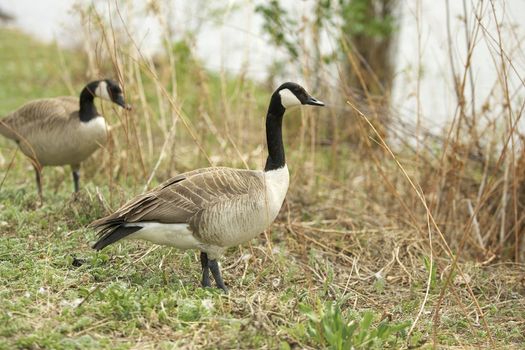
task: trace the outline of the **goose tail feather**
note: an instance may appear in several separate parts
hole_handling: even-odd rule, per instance
[[[124,226],[120,226],[109,230],[104,229],[101,231],[101,235],[99,239],[92,247],[94,249],[98,251],[115,242],[130,235],[135,232],[140,230],[143,228],[140,226],[130,226],[128,227]]]

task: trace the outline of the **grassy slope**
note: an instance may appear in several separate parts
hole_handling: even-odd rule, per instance
[[[63,80],[67,77],[59,62],[59,50],[53,46],[45,46],[20,32],[12,30],[0,30],[0,61],[2,65],[0,72],[0,80],[2,84],[0,91],[0,115],[3,115],[11,110],[16,108],[29,99],[67,94],[69,92]],[[70,68],[77,68],[81,62],[75,61],[77,57],[67,52],[60,52]]]
[[[0,348],[143,348],[148,347],[273,348],[293,346],[319,348],[323,343],[307,331],[309,308],[318,315],[325,301],[338,300],[347,318],[371,308],[378,317],[387,315],[397,322],[414,319],[425,291],[426,269],[417,249],[420,242],[410,232],[395,230],[357,230],[361,217],[350,217],[347,225],[329,223],[330,209],[320,204],[326,196],[307,200],[296,194],[287,203],[279,220],[271,229],[271,246],[262,236],[249,246],[231,249],[222,262],[225,280],[232,290],[228,297],[216,291],[199,288],[200,271],[197,254],[130,242],[115,245],[101,253],[95,253],[88,247],[95,235],[84,226],[104,213],[93,180],[87,175],[79,198],[71,199],[69,175],[60,169],[46,170],[47,199],[43,207],[37,208],[32,173],[28,173],[28,163],[18,154],[0,194]],[[68,93],[60,78],[62,70],[56,59],[56,49],[36,43],[20,33],[1,29],[0,34],[0,115],[30,98]],[[518,346],[524,342],[524,268],[507,269],[504,265],[488,267],[464,265],[488,320],[489,327],[499,345]],[[460,281],[456,281],[456,295],[447,295],[437,340],[444,345],[487,345],[485,327],[472,321],[476,316],[466,317],[458,301],[470,307],[470,300]],[[412,339],[412,344],[429,344],[431,340],[431,309],[438,297],[440,282],[438,270],[429,297],[429,301]],[[5,162],[1,167],[0,178],[5,174],[13,147],[2,140],[0,146]],[[86,263],[79,268],[72,265],[73,257],[86,258]],[[97,178],[102,196],[107,197],[108,188]],[[366,194],[352,193],[354,201],[364,200]],[[65,53],[68,62],[76,62],[73,54]],[[396,346],[403,344],[402,335]]]

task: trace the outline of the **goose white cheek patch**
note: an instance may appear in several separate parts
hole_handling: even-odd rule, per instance
[[[297,97],[288,89],[284,89],[280,91],[279,92],[281,99],[281,103],[285,109],[293,106],[301,105],[301,103]]]
[[[105,81],[101,81],[98,85],[95,91],[95,95],[98,97],[106,100],[111,101],[111,98],[108,92],[107,88],[107,84]]]

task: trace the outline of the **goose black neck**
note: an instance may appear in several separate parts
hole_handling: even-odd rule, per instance
[[[274,93],[269,106],[266,119],[266,129],[268,152],[268,156],[265,167],[265,171],[275,170],[285,166],[285,155],[282,137],[282,122],[285,109],[282,105],[279,97],[277,93]]]
[[[92,82],[85,86],[80,95],[80,102],[79,117],[82,122],[88,122],[99,115],[94,102],[95,91],[98,85],[98,82]]]

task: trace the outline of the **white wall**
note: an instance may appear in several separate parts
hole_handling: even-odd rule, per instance
[[[280,53],[273,49],[268,49],[261,31],[261,20],[255,13],[253,1],[231,0],[226,3],[232,6],[240,5],[241,9],[226,17],[225,23],[211,23],[203,21],[200,2],[174,2],[175,6],[170,23],[179,31],[202,24],[197,41],[197,52],[211,70],[225,68],[233,72],[238,72],[244,61],[248,64],[247,71],[254,78],[264,78],[268,64]],[[421,84],[420,88],[421,116],[429,126],[442,124],[453,115],[457,104],[453,88],[447,41],[445,1],[421,0],[420,7]],[[66,45],[76,38],[75,31],[79,29],[78,18],[72,8],[73,2],[68,0],[49,0],[45,1],[23,0],[0,0],[0,7],[16,16],[16,25],[44,41],[56,40],[61,44]],[[393,104],[406,120],[416,120],[416,88],[418,60],[417,0],[402,2],[402,19],[400,24],[399,43],[396,53],[397,64]],[[502,19],[505,46],[519,72],[525,72],[525,56],[520,48],[516,52],[515,47],[524,35],[523,24],[525,17],[525,0],[507,0],[496,3],[498,17]],[[498,73],[486,40],[480,32],[474,54],[473,67],[476,100],[479,108],[494,86]],[[461,18],[463,11],[463,1],[450,0],[453,57],[458,74],[463,72],[462,66],[466,56],[465,35]],[[150,52],[159,46],[159,29],[154,19],[140,18],[130,25],[143,51]],[[284,0],[282,4],[299,16],[307,16],[311,11],[311,1]],[[515,74],[511,74],[511,86],[516,92],[516,100],[523,99],[522,85]],[[488,32],[497,38],[497,30],[489,11],[483,16]],[[133,11],[140,12],[145,4],[145,0],[134,0]],[[102,10],[108,6],[107,1],[97,1],[97,7]],[[468,12],[472,13],[471,1],[467,1]],[[475,17],[471,15],[467,18],[472,26]],[[298,74],[290,79],[301,79]],[[513,24],[518,25],[511,30]]]

